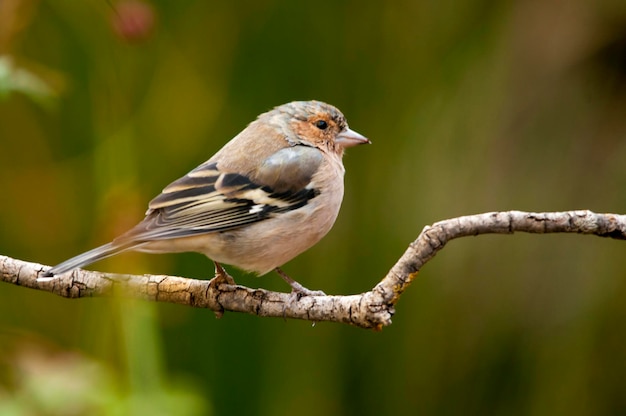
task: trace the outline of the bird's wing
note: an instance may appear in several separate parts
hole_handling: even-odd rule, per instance
[[[302,207],[318,195],[319,191],[311,186],[311,179],[322,163],[323,156],[317,148],[299,145],[281,149],[264,160],[254,171],[247,174],[220,171],[218,162],[208,161],[165,188],[162,193],[151,201],[145,219],[133,229],[118,238],[114,242],[160,240],[235,229],[243,226],[270,218],[277,214]]]

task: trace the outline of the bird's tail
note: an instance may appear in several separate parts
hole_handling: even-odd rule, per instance
[[[109,257],[119,253],[133,249],[141,245],[141,243],[137,244],[136,242],[128,242],[127,244],[121,244],[109,243],[73,257],[53,267],[44,273],[43,272],[38,280],[48,280],[53,279],[55,275],[59,275],[76,268],[88,265],[95,262]]]

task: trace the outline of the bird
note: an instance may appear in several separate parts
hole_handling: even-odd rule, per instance
[[[231,283],[235,283],[221,265],[226,264],[261,276],[275,270],[291,287],[293,292],[304,295],[323,293],[309,290],[288,276],[280,267],[317,243],[329,232],[338,215],[344,192],[344,168],[342,160],[345,149],[370,142],[366,137],[350,129],[342,112],[330,104],[313,100],[291,102],[274,108],[260,115],[209,159],[182,177],[166,186],[160,194],[150,201],[144,219],[135,226],[109,243],[73,257],[43,272],[39,280],[50,280],[74,269],[126,251],[157,253],[197,252],[204,254],[215,263],[216,277]]]

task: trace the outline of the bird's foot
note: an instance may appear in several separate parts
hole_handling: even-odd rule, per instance
[[[236,284],[234,280],[219,263],[215,262],[215,277],[209,281],[209,287],[219,291],[219,286],[223,284],[232,285]],[[219,310],[214,310],[217,319],[220,319],[224,315],[224,310],[223,309]]]
[[[211,285],[218,285],[223,283],[231,285],[235,285],[236,284],[234,280],[218,262],[214,262],[215,266],[215,277],[211,281]]]
[[[311,290],[305,287],[291,278],[283,271],[279,268],[275,268],[276,272],[291,286],[292,290],[289,297],[287,302],[283,305],[283,316],[286,320],[287,310],[292,309],[302,297],[309,296],[327,296],[323,291],[315,290]],[[312,324],[315,325],[315,322]]]
[[[279,268],[276,268],[276,271],[292,288],[290,301],[294,301],[296,302],[300,299],[305,296],[326,296],[325,292],[318,290],[311,290],[305,287],[290,277],[283,271]]]

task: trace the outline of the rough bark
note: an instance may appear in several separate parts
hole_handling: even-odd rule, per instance
[[[364,328],[379,330],[391,323],[395,305],[404,291],[408,288],[422,266],[435,256],[450,240],[461,237],[485,234],[509,234],[520,232],[543,234],[548,233],[570,233],[587,234],[622,240],[626,239],[626,215],[600,214],[585,210],[547,213],[534,213],[517,211],[495,212],[467,216],[441,221],[425,227],[383,279],[370,291],[356,295],[295,296],[291,294],[244,287],[220,282],[161,275],[127,275],[103,273],[77,269],[49,281],[40,281],[37,277],[49,267],[0,255],[0,281],[49,292],[68,298],[105,296],[121,292],[124,296],[160,302],[167,302],[211,309],[219,316],[226,311],[243,312],[260,316],[309,320],[315,322],[324,321],[341,322]]]

